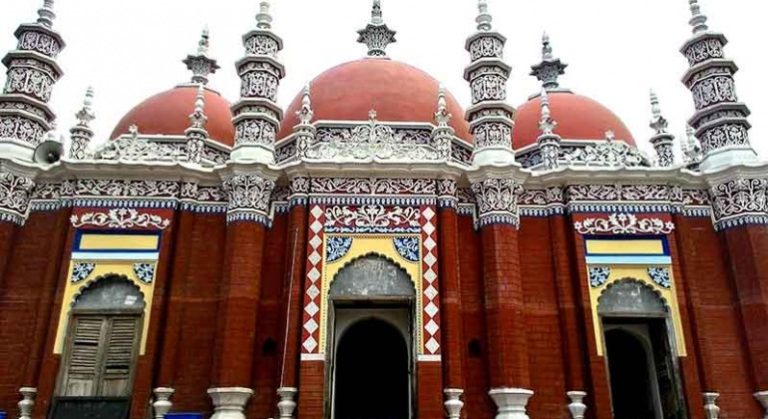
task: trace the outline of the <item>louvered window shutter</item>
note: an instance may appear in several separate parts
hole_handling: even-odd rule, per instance
[[[119,397],[128,395],[130,391],[132,371],[138,345],[139,329],[139,317],[121,316],[111,318],[109,322],[109,328],[105,351],[102,378],[102,386],[99,396]]]
[[[89,317],[75,317],[72,332],[69,355],[64,383],[64,396],[95,396],[97,391],[100,369],[100,346],[106,331],[107,321],[105,317],[87,316]]]

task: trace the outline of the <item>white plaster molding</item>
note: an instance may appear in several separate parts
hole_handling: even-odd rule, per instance
[[[224,387],[222,388],[210,388],[207,392],[211,398],[215,411],[211,419],[246,419],[244,412],[246,404],[250,398],[254,393],[252,389],[241,387]]]
[[[573,419],[584,419],[587,407],[582,400],[587,396],[587,393],[583,391],[570,391],[566,393],[570,401],[568,408],[570,412]]]
[[[120,229],[137,227],[152,228],[163,230],[169,226],[172,221],[154,214],[146,213],[141,213],[134,209],[118,208],[120,209],[111,209],[107,212],[91,212],[80,215],[72,215],[71,222],[74,227],[92,226],[99,227],[104,227]]]
[[[489,395],[493,400],[497,407],[497,412],[496,419],[530,419],[526,412],[526,407],[529,400],[534,394],[532,390],[517,388],[495,388],[489,391]]]
[[[172,407],[172,403],[170,399],[175,392],[173,388],[162,387],[158,387],[153,390],[154,396],[155,394],[155,399],[152,405],[154,412],[154,419],[164,419],[166,413],[170,412]]]
[[[635,214],[627,214],[615,213],[606,218],[588,218],[574,224],[575,230],[581,234],[670,234],[675,228],[674,223],[670,222],[665,222],[656,218],[647,218],[639,219]]]

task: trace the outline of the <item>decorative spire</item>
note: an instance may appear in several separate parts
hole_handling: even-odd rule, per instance
[[[89,86],[86,91],[83,106],[75,115],[78,122],[75,126],[70,129],[70,141],[69,158],[76,160],[81,160],[85,159],[87,155],[86,151],[94,135],[94,133],[90,127],[90,123],[96,118],[92,108],[94,96],[94,91],[93,87]]]
[[[689,0],[689,5],[692,17],[689,22],[693,29],[693,33],[697,34],[708,31],[708,27],[706,23],[708,19],[707,16],[701,13],[701,8],[697,0]]]
[[[38,10],[38,18],[37,22],[42,25],[48,28],[52,28],[54,20],[56,16],[53,9],[54,0],[44,0],[44,3],[41,9]]]
[[[311,102],[311,84],[307,83],[303,91],[302,104],[300,108],[296,113],[298,117],[299,123],[294,127],[294,131],[296,134],[297,153],[300,158],[305,157],[308,149],[314,144],[315,140],[316,129],[311,122],[314,115]]]
[[[215,59],[209,58],[208,53],[210,42],[209,28],[205,27],[202,32],[198,45],[197,51],[195,55],[189,55],[182,61],[193,74],[191,83],[198,84],[207,85],[209,81],[209,76],[214,73],[220,68]]]
[[[541,96],[541,118],[539,124],[539,128],[541,133],[537,140],[539,147],[543,166],[545,170],[553,170],[558,168],[561,151],[561,137],[553,132],[558,123],[552,118],[549,99],[546,89],[542,89]]]
[[[559,85],[558,80],[559,76],[565,74],[565,70],[568,66],[559,59],[554,57],[549,35],[545,32],[542,37],[542,62],[533,66],[530,75],[535,76],[538,80],[542,82],[542,86],[548,91],[559,90]]]
[[[489,11],[487,0],[478,0],[478,9],[479,13],[476,19],[477,26],[477,30],[483,32],[488,32],[492,30],[492,24],[493,18]]]
[[[264,164],[274,163],[274,148],[276,137],[284,113],[277,103],[277,95],[281,79],[285,76],[285,69],[278,59],[278,53],[283,49],[283,40],[272,31],[272,17],[269,11],[269,2],[262,1],[256,19],[257,23],[256,28],[243,35],[245,54],[236,64],[241,83],[240,98],[232,107],[235,130],[235,146],[229,157],[235,161],[249,161]]]
[[[198,163],[202,162],[203,153],[205,142],[208,138],[208,133],[205,129],[205,125],[208,119],[205,113],[205,88],[203,84],[200,84],[197,91],[193,113],[189,115],[190,126],[185,132],[187,140],[186,147],[187,154],[189,162]]]
[[[395,36],[397,32],[391,29],[384,23],[380,0],[374,0],[373,4],[371,21],[365,28],[358,31],[359,36],[357,42],[365,44],[368,48],[367,57],[386,57],[386,49],[388,45],[397,42]]]
[[[662,116],[658,97],[655,92],[650,90],[650,97],[652,116],[650,127],[654,130],[655,134],[650,140],[657,154],[657,164],[662,167],[671,167],[674,163],[674,155],[673,148],[674,136],[668,133],[668,121]]]
[[[439,87],[437,111],[435,115],[435,119],[438,127],[444,128],[449,126],[450,121],[452,117],[447,108],[446,91],[445,86],[441,83]]]
[[[686,163],[691,164],[696,164],[700,162],[702,158],[701,147],[695,135],[695,130],[690,125],[686,125],[686,140],[681,142],[681,149],[683,153],[684,157]]]
[[[437,111],[435,117],[436,126],[433,130],[431,135],[433,143],[433,147],[437,150],[440,157],[448,160],[451,156],[452,141],[455,135],[455,130],[449,125],[453,115],[448,111],[447,106],[446,89],[441,82],[438,92]]]
[[[725,165],[736,165],[758,161],[757,154],[750,143],[749,132],[751,125],[747,118],[750,112],[747,106],[737,98],[734,76],[738,69],[737,65],[726,57],[724,50],[727,40],[723,34],[711,31],[706,24],[707,19],[701,12],[698,0],[689,0],[692,17],[690,21],[694,35],[683,45],[681,52],[688,59],[689,68],[683,78],[683,82],[692,93],[695,108],[695,112],[689,123],[695,130],[696,136],[701,142],[702,151],[704,156],[700,165],[703,170]]]

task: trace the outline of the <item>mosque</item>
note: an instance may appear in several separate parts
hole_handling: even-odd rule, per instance
[[[275,102],[286,69],[279,59],[285,44],[273,28],[268,2],[261,2],[253,29],[243,36],[243,56],[235,63],[241,82],[240,96],[231,103],[207,83],[220,64],[208,54],[208,33],[202,34],[197,51],[184,59],[192,78],[137,105],[117,123],[110,138],[95,138],[93,92],[89,90],[65,141],[57,141],[49,98],[63,72],[56,60],[66,43],[55,27],[54,0],[45,0],[36,20],[17,27],[18,47],[4,56],[7,75],[0,101],[0,411],[19,419],[123,418],[306,419],[496,419],[593,418],[597,419],[768,418],[768,163],[760,159],[749,141],[748,107],[737,99],[733,76],[738,66],[725,55],[726,36],[710,28],[697,0],[689,0],[692,34],[681,46],[690,68],[680,70],[696,104],[687,138],[674,139],[657,97],[651,94],[650,156],[637,148],[638,140],[612,110],[559,84],[567,66],[544,37],[541,60],[530,72],[542,85],[524,104],[509,104],[506,95],[511,68],[504,58],[506,37],[494,23],[486,0],[478,0],[477,30],[468,36],[466,78],[472,101],[466,109],[429,74],[386,55],[397,34],[385,22],[379,0],[374,1],[370,22],[357,33],[368,56],[331,68],[307,83],[285,110]]]

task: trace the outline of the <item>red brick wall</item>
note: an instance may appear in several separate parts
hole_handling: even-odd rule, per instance
[[[445,415],[444,412],[442,392],[442,366],[440,362],[417,362],[416,368],[417,382],[417,417],[421,419],[443,419]]]
[[[479,234],[475,231],[472,217],[468,216],[458,216],[459,240],[462,249],[459,253],[461,294],[462,304],[461,310],[463,321],[464,340],[463,345],[463,353],[465,360],[465,375],[464,414],[469,418],[495,418],[495,407],[488,394],[490,387],[488,377],[487,350],[487,338],[484,314],[484,296],[481,270],[482,250]],[[470,356],[469,343],[473,341],[478,342],[482,354],[478,356]]]
[[[325,414],[325,405],[324,403],[326,390],[325,387],[325,361],[300,361],[300,374],[298,398],[298,406],[297,419],[314,419],[323,418]]]
[[[0,289],[3,287],[7,264],[11,260],[10,253],[13,247],[15,235],[18,228],[15,224],[8,222],[0,222]]]
[[[519,279],[522,283],[528,355],[530,370],[530,387],[535,393],[528,403],[528,414],[532,417],[542,418],[559,417],[564,411],[566,396],[563,345],[561,338],[560,320],[557,302],[558,296],[556,288],[553,255],[551,249],[551,241],[543,238],[551,238],[548,219],[544,218],[523,218],[519,235],[520,267]]]
[[[53,304],[58,284],[60,263],[65,247],[67,210],[52,212],[32,213],[24,227],[18,228],[14,234],[10,231],[17,228],[4,222],[0,239],[8,240],[8,244],[13,243],[7,254],[4,279],[0,291],[0,372],[0,410],[17,412],[16,404],[19,400],[18,389],[23,386],[37,386],[49,325],[54,317]],[[14,240],[9,239],[15,234]]]
[[[465,345],[463,334],[462,315],[459,246],[458,226],[456,210],[452,208],[441,208],[439,212],[438,226],[439,262],[439,276],[442,313],[441,312],[442,326],[442,362],[444,370],[444,388],[455,388],[464,389],[463,349]]]

